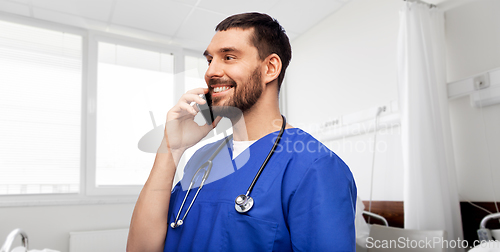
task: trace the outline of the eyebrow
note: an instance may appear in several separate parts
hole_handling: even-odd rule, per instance
[[[220,52],[239,52],[239,50],[234,47],[223,47],[225,48],[221,48]]]
[[[220,49],[221,54],[222,53],[229,52],[235,52],[237,53],[241,51],[237,49],[234,47],[224,47]],[[203,56],[207,57],[208,56],[212,56],[206,49],[203,54]]]

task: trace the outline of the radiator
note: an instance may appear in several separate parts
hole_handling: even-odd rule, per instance
[[[70,236],[69,245],[70,247],[69,252],[123,252],[126,250],[126,245],[128,234],[129,229],[115,229],[113,230],[87,231],[74,232],[70,232]]]

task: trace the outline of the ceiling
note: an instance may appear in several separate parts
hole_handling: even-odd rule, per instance
[[[303,33],[317,23],[343,6],[348,0],[196,0],[0,0],[0,11],[60,23],[92,30],[102,31],[160,42],[200,51],[205,49],[213,35],[215,26],[223,19],[233,14],[252,11],[268,13],[279,21],[286,30],[291,40]]]

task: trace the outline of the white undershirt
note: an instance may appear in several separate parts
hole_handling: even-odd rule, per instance
[[[246,149],[251,145],[257,141],[258,140],[250,141],[234,141],[233,139],[233,160]]]

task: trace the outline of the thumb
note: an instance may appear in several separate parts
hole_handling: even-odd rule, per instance
[[[199,127],[202,127],[207,133],[209,132],[213,129],[215,128],[222,118],[219,116],[211,123],[213,124],[206,124],[202,126]]]
[[[215,120],[213,122],[211,126],[214,128],[217,127],[218,123],[220,122],[222,118],[221,116],[217,116]]]

